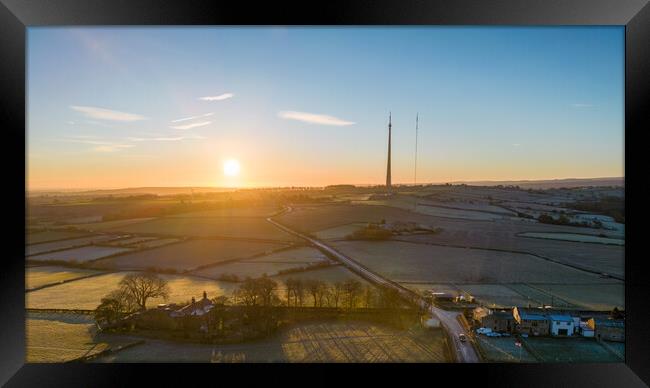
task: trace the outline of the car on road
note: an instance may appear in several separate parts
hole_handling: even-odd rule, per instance
[[[460,335],[459,333],[459,340],[462,342],[466,342],[467,338],[465,334],[461,333]]]

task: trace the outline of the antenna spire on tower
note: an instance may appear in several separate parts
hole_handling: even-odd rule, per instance
[[[391,116],[391,112],[389,112],[388,135],[388,150],[387,167],[386,184],[387,192],[391,190],[392,181],[391,183],[391,133],[392,129]]]
[[[414,174],[414,185],[417,185],[417,165],[418,145],[418,126],[419,116],[417,112],[416,114],[416,118],[415,137],[415,153]]]

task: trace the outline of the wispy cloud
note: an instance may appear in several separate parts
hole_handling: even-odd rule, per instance
[[[225,93],[220,95],[212,96],[208,96],[200,97],[199,100],[206,101],[219,101],[228,99],[233,97],[235,95],[231,93]]]
[[[515,143],[511,145],[514,147],[519,147],[522,145],[519,143]]]
[[[173,123],[181,122],[186,121],[193,120],[199,118],[208,117],[214,115],[214,113],[212,112],[201,115],[187,117],[174,120],[170,121]]]
[[[131,148],[135,146],[131,144],[110,144],[108,145],[102,145],[92,148],[93,151],[98,152],[113,152],[121,150],[127,148]]]
[[[83,114],[88,117],[95,119],[112,121],[131,122],[135,121],[146,120],[147,118],[141,115],[137,114],[118,111],[103,108],[87,106],[78,106],[72,105],[70,108]]]
[[[578,108],[590,108],[594,106],[592,104],[580,103],[575,103],[571,106]]]
[[[278,113],[278,117],[285,119],[295,120],[309,123],[325,125],[338,126],[347,126],[355,124],[355,122],[349,121],[332,116],[321,114],[316,114],[303,112],[291,111],[282,111]]]
[[[194,133],[185,133],[180,136],[167,135],[161,134],[145,137],[128,137],[126,140],[134,142],[143,142],[150,141],[159,142],[178,141],[187,140],[202,139],[206,138],[202,136]]]
[[[112,141],[103,140],[100,138],[90,135],[70,135],[58,140],[60,141],[84,144],[95,146],[90,148],[91,151],[100,152],[113,152],[128,148],[134,147],[134,144],[119,143]]]
[[[202,121],[204,122],[199,122],[182,125],[175,126],[171,126],[172,129],[186,130],[194,128],[201,127],[208,125],[212,123],[211,121]]]

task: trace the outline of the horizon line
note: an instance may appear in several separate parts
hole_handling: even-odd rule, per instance
[[[246,186],[238,186],[234,187],[222,186],[187,185],[169,186],[132,186],[110,187],[98,187],[94,188],[90,187],[66,188],[57,187],[45,188],[32,188],[26,187],[26,192],[81,192],[104,191],[136,189],[204,189],[231,190],[254,189],[302,188],[324,188],[329,186],[350,185],[360,187],[371,187],[386,186],[382,183],[333,183],[322,185],[268,185]],[[625,180],[625,176],[608,176],[604,177],[578,178],[575,177],[563,178],[533,179],[506,179],[492,180],[488,179],[482,180],[461,180],[451,181],[421,182],[415,183],[411,182],[397,183],[393,183],[394,186],[418,186],[433,185],[456,184],[485,184],[516,183],[520,182],[524,183],[547,182],[569,181],[576,180],[581,181],[596,180],[619,179]]]

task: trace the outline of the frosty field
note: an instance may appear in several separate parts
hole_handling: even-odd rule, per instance
[[[145,269],[149,267],[164,268],[170,268],[178,270],[190,270],[202,266],[236,258],[244,258],[256,254],[264,253],[282,247],[282,245],[273,243],[213,239],[209,240],[191,240],[186,242],[140,251],[103,260],[97,262],[98,266],[121,269]]]
[[[445,338],[441,331],[403,331],[364,322],[325,322],[297,325],[288,328],[272,338],[247,344],[225,345],[212,345],[190,344],[158,340],[147,340],[145,344],[136,346],[95,360],[95,362],[216,362],[401,362],[448,362],[450,357],[446,354]]]
[[[29,260],[49,261],[56,260],[86,262],[121,253],[130,252],[132,249],[119,247],[97,246],[83,246],[85,247],[76,248],[60,251],[51,252],[38,255],[30,256]]]
[[[113,290],[119,288],[119,282],[126,273],[122,272],[112,273],[50,287],[40,290],[26,293],[26,307],[37,309],[84,309],[89,310],[94,309],[100,304],[101,298]],[[200,298],[204,290],[210,298],[225,294],[230,295],[234,285],[228,283],[188,276],[166,275],[160,275],[169,282],[170,296],[168,301],[177,303],[189,301],[192,297]],[[149,307],[154,307],[159,303],[163,303],[163,299],[153,299],[147,302]]]
[[[26,268],[26,289],[29,290],[40,287],[45,285],[54,284],[73,279],[82,278],[99,272],[86,269],[69,268],[52,266],[39,266],[37,267],[32,267]]]

